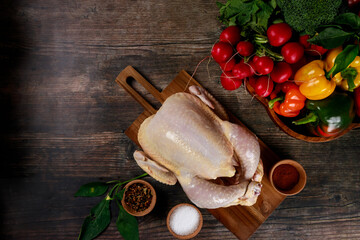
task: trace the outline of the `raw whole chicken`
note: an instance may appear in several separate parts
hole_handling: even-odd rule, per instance
[[[211,209],[239,204],[249,206],[254,204],[261,191],[261,182],[263,175],[263,167],[260,157],[260,148],[257,139],[252,133],[240,126],[227,121],[227,114],[220,104],[203,88],[196,86],[189,87],[190,93],[177,93],[167,98],[157,113],[149,117],[141,124],[138,134],[138,139],[143,151],[134,151],[134,157],[138,165],[151,176],[162,183],[173,185],[178,181],[190,200],[196,205],[201,208]]]

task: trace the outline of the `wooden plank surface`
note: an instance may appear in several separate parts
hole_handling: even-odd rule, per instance
[[[137,70],[159,91],[163,90],[182,69],[192,74],[199,62],[210,54],[211,47],[217,40],[223,26],[217,21],[218,11],[215,1],[195,0],[150,0],[142,1],[114,0],[68,0],[64,1],[46,0],[1,0],[0,5],[0,104],[1,108],[0,121],[0,185],[0,239],[32,240],[45,239],[76,239],[83,220],[100,198],[74,198],[73,195],[81,184],[94,181],[125,180],[143,173],[133,160],[132,153],[137,147],[124,133],[130,124],[143,112],[143,108],[113,81],[127,65],[137,66]],[[328,143],[312,144],[293,139],[279,130],[267,116],[265,109],[243,88],[230,92],[223,89],[219,83],[220,68],[213,62],[204,61],[198,68],[194,77],[280,157],[294,159],[303,165],[308,175],[308,184],[299,195],[286,198],[253,235],[250,239],[360,239],[360,160],[360,129],[353,130],[339,139]],[[166,227],[166,214],[175,204],[188,201],[180,187],[159,184],[146,177],[156,188],[161,199],[151,214],[138,220],[141,239],[173,239]],[[202,211],[204,222],[203,229],[195,239],[235,239],[234,235],[208,211]],[[117,216],[116,206],[112,206],[113,213],[111,226],[97,239],[122,239],[114,223]],[[158,102],[146,94],[153,106]]]
[[[275,163],[280,160],[278,156],[266,146],[266,144],[259,139],[261,151],[261,158],[264,164],[264,177],[262,181],[263,186],[261,194],[258,198],[257,202],[252,206],[234,206],[226,208],[214,209],[207,210],[226,226],[238,239],[248,239],[286,197],[276,192],[271,185],[268,175],[271,167]],[[134,79],[144,87],[151,94],[162,103],[171,95],[178,92],[188,92],[188,87],[194,85],[202,86],[183,69],[160,94],[154,87],[131,66],[127,66],[116,78],[116,82],[122,87],[139,103],[144,107],[144,111],[129,127],[125,133],[130,139],[139,146],[138,137],[138,131],[142,122],[148,117],[156,113],[153,107],[128,83],[128,79]],[[242,126],[247,129],[243,123],[228,111],[229,117],[229,121]]]

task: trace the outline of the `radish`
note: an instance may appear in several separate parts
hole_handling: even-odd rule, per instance
[[[247,41],[241,41],[237,44],[236,48],[237,52],[242,56],[249,56],[253,53],[254,49],[254,45],[251,42]]]
[[[229,90],[235,90],[241,86],[242,82],[240,79],[235,78],[231,72],[221,73],[220,80],[222,85],[224,89]]]
[[[219,63],[221,69],[225,72],[231,71],[236,63],[235,58],[231,58],[231,59],[225,62],[223,62]]]
[[[255,83],[255,88],[254,88],[257,95],[258,95],[261,97],[268,97],[271,93],[273,89],[274,85],[272,80],[267,76],[262,76],[258,78]]]
[[[278,62],[275,66],[273,70],[270,74],[271,79],[275,82],[278,83],[282,83],[288,80],[292,75],[292,69],[290,65],[288,63],[284,62]]]
[[[234,46],[239,42],[241,37],[240,34],[241,33],[240,29],[236,26],[229,26],[221,32],[220,37],[220,41],[224,42],[229,43]]]
[[[243,79],[252,75],[251,69],[250,66],[242,62],[240,62],[233,67],[232,72],[233,76],[239,79]]]
[[[252,77],[249,77],[248,83],[251,85],[249,86],[252,86],[255,90],[256,82],[256,78]]]
[[[287,63],[293,64],[297,62],[303,57],[304,53],[304,48],[300,43],[296,42],[289,42],[284,45],[281,50],[281,53]]]
[[[264,56],[262,57],[258,57],[253,59],[254,63],[254,67],[256,72],[260,74],[264,75],[268,74],[273,70],[274,64],[273,60],[269,57],[268,56]]]
[[[284,23],[278,23],[270,26],[269,27],[267,31],[267,35],[270,45],[273,46],[278,47],[284,44],[288,41],[289,41],[292,35],[292,30],[290,26],[288,24]]]
[[[233,50],[232,46],[228,43],[222,42],[217,42],[213,47],[211,54],[215,61],[219,63],[228,61],[231,57],[233,54]]]

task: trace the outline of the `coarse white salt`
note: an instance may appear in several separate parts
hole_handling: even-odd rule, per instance
[[[172,213],[170,217],[169,222],[170,227],[175,234],[185,236],[183,235],[188,235],[193,233],[198,228],[200,221],[200,215],[198,211],[193,207],[185,205],[183,206],[177,207]]]

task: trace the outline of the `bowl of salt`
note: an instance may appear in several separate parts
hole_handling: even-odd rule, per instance
[[[168,214],[167,219],[167,226],[171,234],[175,237],[179,239],[189,239],[195,237],[200,231],[202,227],[203,221],[202,215],[198,208],[193,205],[186,203],[182,203],[173,207]]]

